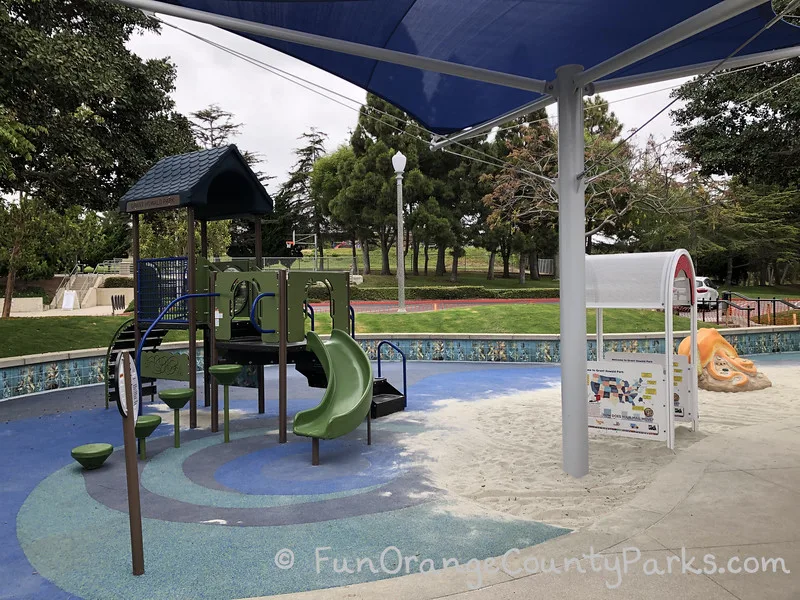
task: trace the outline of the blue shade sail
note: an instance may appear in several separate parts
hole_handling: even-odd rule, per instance
[[[580,63],[586,70],[718,3],[712,0],[316,0],[244,1],[218,0],[170,0],[170,4],[309,33],[538,79],[553,80],[557,66]],[[409,113],[431,131],[444,134],[474,126],[538,98],[535,93],[264,38],[247,35],[251,39],[316,66],[380,96]],[[775,17],[769,1],[613,74],[608,78],[635,75],[722,59]],[[800,29],[781,21],[752,41],[739,55],[750,54],[800,45]]]

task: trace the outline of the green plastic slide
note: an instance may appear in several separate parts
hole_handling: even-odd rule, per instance
[[[296,435],[320,439],[333,439],[344,435],[356,429],[365,419],[370,409],[373,393],[373,379],[371,363],[359,344],[342,330],[334,329],[328,341],[322,341],[318,335],[313,332],[307,332],[307,346],[320,360],[328,381],[327,388],[320,404],[314,408],[297,413],[294,419],[293,430]]]

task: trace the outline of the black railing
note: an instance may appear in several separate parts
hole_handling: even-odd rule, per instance
[[[402,359],[403,383],[403,394],[407,401],[408,398],[407,391],[407,383],[406,356],[398,346],[387,340],[382,340],[377,347],[377,371],[378,377],[381,377],[381,347],[384,345],[388,345],[394,349],[395,351],[399,353]]]
[[[304,299],[304,314],[310,318],[310,325],[311,331],[315,331],[315,312],[312,306]]]
[[[716,316],[716,324],[720,324],[720,306],[726,306],[733,310],[738,310],[740,314],[745,313],[746,315],[746,323],[749,325],[753,308],[748,306],[743,306],[721,298],[714,301],[699,301],[697,307],[699,313],[708,314],[708,312],[714,311]],[[707,322],[705,318],[702,319]]]
[[[737,292],[729,291],[722,291],[722,301],[728,301],[732,296],[755,304],[755,308],[750,307],[750,311],[756,310],[756,321],[758,324],[771,325],[776,325],[777,321],[778,305],[786,306],[788,310],[800,310],[800,305],[795,304],[784,299],[775,297],[763,299],[759,297],[754,298],[746,296]],[[767,323],[762,323],[762,316],[764,312],[761,305],[764,304],[771,310],[767,310]],[[749,312],[748,314],[748,324],[750,323]]]

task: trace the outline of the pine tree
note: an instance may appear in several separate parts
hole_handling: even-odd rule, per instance
[[[312,192],[311,176],[316,162],[325,154],[325,142],[329,136],[313,127],[298,138],[304,144],[294,150],[296,161],[288,178],[282,185],[276,197],[280,199],[281,209],[286,213],[279,215],[276,207],[276,216],[280,221],[279,225],[284,228],[290,223],[305,228],[310,226],[317,237],[317,244],[319,256],[324,256],[322,239],[328,228],[328,221],[325,208]],[[287,238],[291,237],[291,229]]]

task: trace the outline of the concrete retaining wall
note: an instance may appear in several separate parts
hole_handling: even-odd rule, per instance
[[[40,297],[13,297],[11,304],[11,312],[39,312],[43,311],[43,299]],[[5,304],[5,299],[0,297],[0,310],[2,310]]]

